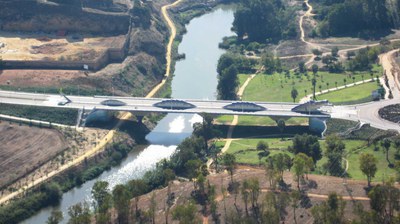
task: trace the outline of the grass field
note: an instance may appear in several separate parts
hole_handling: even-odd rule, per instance
[[[274,138],[256,139],[248,139],[234,140],[231,144],[230,148],[228,149],[227,153],[235,154],[238,163],[242,164],[259,165],[260,161],[258,155],[259,151],[255,150],[258,142],[263,141],[269,144],[270,156],[281,152],[286,153],[292,156],[293,155],[286,150],[288,146],[292,144],[291,140],[286,139],[282,141],[280,138]],[[220,141],[217,143],[217,147],[223,147],[225,141]],[[266,160],[264,157],[262,161]]]
[[[243,100],[254,101],[284,102],[292,102],[291,93],[292,88],[296,88],[298,92],[298,96],[296,100],[297,101],[304,96],[312,93],[312,76],[311,72],[308,76],[302,75],[296,76],[293,74],[288,78],[281,74],[276,73],[272,75],[258,75],[250,82],[243,95]],[[366,72],[362,73],[356,73],[352,76],[344,74],[336,74],[324,72],[318,72],[317,77],[316,91],[323,90],[337,86],[341,86],[345,85],[344,79],[346,79],[346,84],[354,83],[352,77],[355,77],[354,82],[360,81],[364,79],[370,79],[370,75]],[[374,77],[379,73],[375,72]],[[341,91],[337,91],[338,94]]]
[[[367,152],[372,154],[377,158],[378,164],[378,170],[373,181],[381,181],[390,177],[394,177],[396,172],[395,170],[388,167],[385,151],[381,148],[377,151],[373,151],[373,146],[367,146],[366,141],[358,140],[344,140],[346,147],[345,158],[349,161],[348,176],[353,179],[361,180],[365,180],[366,178],[360,170],[359,167],[359,157],[361,153],[365,153]],[[249,139],[242,139],[234,140],[227,152],[235,155],[238,163],[242,164],[259,165],[260,161],[258,155],[259,151],[255,150],[258,142],[261,141],[268,143],[271,156],[277,153],[283,152],[293,157],[293,154],[287,151],[287,147],[292,145],[292,141],[289,137],[282,140],[279,138],[251,138]],[[323,157],[317,164],[317,170],[321,170],[322,166],[327,162],[327,158]],[[394,148],[389,149],[389,158],[393,164],[395,161],[394,156],[395,152]],[[325,151],[325,143],[321,139],[320,143],[322,150]],[[225,141],[216,142],[218,147],[223,147]],[[345,167],[345,163],[343,160],[343,168]],[[261,161],[265,161],[264,157]]]
[[[313,73],[309,72],[308,76],[302,75],[296,76],[292,72],[289,79],[283,74],[275,73],[271,75],[259,74],[251,81],[245,90],[242,99],[245,101],[258,101],[281,102],[293,102],[291,95],[291,91],[294,86],[298,90],[298,95],[296,101],[300,100],[304,96],[312,93],[312,86],[311,81]],[[327,99],[334,103],[370,101],[371,90],[372,91],[378,88],[374,81],[354,87],[350,87],[345,89],[332,92],[318,96],[319,99]],[[316,92],[317,91],[353,83],[353,77],[355,82],[372,78],[368,72],[357,72],[353,75],[349,74],[337,74],[320,71],[317,74]],[[239,116],[238,125],[261,125],[270,126],[277,125],[275,121],[268,117]],[[308,119],[292,118],[286,122],[286,125],[308,124]],[[216,119],[218,123],[229,124],[232,120],[234,116],[220,116]],[[238,76],[241,87],[249,75],[243,74]],[[381,67],[375,65],[373,69],[373,77],[381,73]],[[350,99],[347,95],[351,95]],[[346,78],[346,84],[344,81]]]
[[[334,91],[324,94],[317,96],[318,97],[316,98],[329,100],[329,102],[336,104],[344,104],[354,102],[367,102],[372,100],[371,93],[379,88],[379,85],[374,81],[375,82],[370,82],[351,87],[346,88],[338,91]]]

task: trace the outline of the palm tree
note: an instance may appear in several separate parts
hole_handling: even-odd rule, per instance
[[[364,83],[364,74],[361,74],[362,80]]]
[[[326,83],[326,85],[329,92],[329,82]]]
[[[316,83],[315,74],[312,80],[312,82],[313,90],[312,88],[313,94],[313,98],[315,101],[315,91]]]
[[[305,91],[305,96],[307,96],[307,90],[305,88],[304,93]]]
[[[291,91],[291,96],[293,100],[293,102],[295,102],[298,95],[298,92],[296,88],[294,86]]]
[[[346,88],[346,82],[347,82],[346,78],[343,79],[344,83],[344,84]]]
[[[335,83],[336,89],[337,87],[338,82],[336,80]]]
[[[318,89],[319,87],[319,92],[323,91],[322,90],[322,86],[320,84],[319,86]]]
[[[355,83],[355,78],[356,77],[352,76],[353,84]]]

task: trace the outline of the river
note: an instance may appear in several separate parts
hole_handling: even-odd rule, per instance
[[[225,52],[218,48],[218,43],[221,42],[223,37],[233,35],[231,28],[233,20],[233,9],[229,7],[224,6],[217,8],[211,12],[194,19],[186,26],[187,32],[183,37],[182,41],[178,48],[180,54],[185,53],[186,57],[184,60],[176,62],[174,75],[172,83],[172,98],[189,99],[209,99],[211,100],[216,98],[217,75],[216,69],[218,58]],[[145,137],[151,143],[148,147],[141,151],[131,152],[125,160],[118,166],[114,167],[110,170],[105,172],[97,178],[69,191],[63,194],[59,207],[42,209],[39,213],[23,222],[25,224],[37,224],[45,223],[50,214],[53,209],[58,208],[63,212],[64,218],[63,223],[68,222],[67,212],[69,207],[80,202],[92,200],[90,192],[94,183],[99,180],[109,181],[111,190],[115,185],[125,183],[132,179],[141,178],[145,172],[153,168],[158,161],[171,156],[180,142],[191,134],[193,123],[202,121],[200,115],[176,114],[167,114],[157,125],[153,131]]]

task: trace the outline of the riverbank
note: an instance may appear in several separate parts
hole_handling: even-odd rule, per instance
[[[171,114],[162,119],[157,126],[147,138],[152,144],[136,156],[139,161],[136,161],[135,157],[129,158],[116,168],[113,168],[108,172],[103,173],[97,180],[103,180],[110,181],[112,187],[119,183],[126,183],[129,179],[136,178],[140,178],[148,170],[154,169],[153,158],[157,159],[154,155],[164,154],[167,159],[175,150],[175,146],[170,144],[177,144],[184,138],[190,135],[192,128],[193,122],[199,120],[198,116],[184,116],[177,114]],[[191,91],[188,93],[187,83],[183,85],[179,84],[180,76],[191,76],[191,80],[200,75],[213,77],[216,86],[216,76],[215,68],[209,67],[207,71],[198,71],[189,73],[182,71],[182,67],[194,68],[191,64],[189,65],[176,65],[175,76],[171,83],[172,89],[173,90],[171,96],[180,98],[184,95],[191,98],[210,98],[214,96],[213,90],[203,88],[207,83],[199,86],[203,91]],[[84,184],[81,189],[74,189],[75,193],[67,193],[60,206],[65,214],[69,206],[82,201],[77,201],[77,199],[69,198],[79,192],[80,198],[86,198],[90,197],[90,190],[94,181],[89,181],[92,183]],[[210,51],[205,51],[202,58],[209,63],[214,65],[222,51],[218,49],[218,42],[231,31],[227,28],[223,34],[216,35],[216,40],[210,43],[209,41],[205,42],[206,45],[214,46],[217,50],[215,50],[216,56],[210,57]],[[232,11],[226,12],[220,9],[214,14],[224,18],[225,22],[224,24],[214,28],[220,30],[220,26],[229,27],[232,22]],[[48,210],[30,220],[26,223],[33,222],[44,222],[50,212]],[[184,42],[180,45],[187,50],[193,48],[193,43],[187,43]],[[184,63],[194,63],[192,57],[187,57]],[[200,26],[204,27],[204,21],[200,24],[194,22],[189,26]],[[209,21],[213,18],[210,16],[205,16],[206,20]],[[201,96],[189,95],[193,93],[204,94]],[[198,82],[200,83],[208,79],[203,79]],[[193,30],[202,30],[198,28],[193,28]],[[164,82],[164,89],[168,82]],[[193,51],[199,53],[199,49]],[[151,156],[151,162],[150,160],[147,156]],[[137,172],[132,172],[133,168]],[[189,39],[192,39],[192,33]],[[214,29],[211,33],[215,33]],[[145,158],[141,158],[142,154]],[[202,21],[200,20],[192,20],[195,21]],[[171,80],[171,77],[166,80]]]
[[[117,129],[122,125],[124,121],[130,119],[132,115],[129,113],[124,113],[120,118],[120,120],[112,130],[102,139],[99,142],[93,150],[91,150],[80,157],[62,167],[58,170],[51,173],[40,179],[35,180],[31,185],[29,185],[21,191],[18,191],[6,196],[1,198],[2,203],[11,199],[19,194],[28,190],[50,178],[57,175],[61,172],[66,170],[84,161],[86,162],[92,156],[107,146],[114,137]],[[167,46],[167,52],[166,57],[167,61],[167,65],[165,77],[168,77],[170,74],[171,60],[172,44],[176,34],[176,29],[174,25],[171,21],[166,10],[169,8],[174,6],[180,2],[179,0],[174,3],[167,5],[163,7],[163,15],[169,26],[171,31],[170,40]],[[110,161],[100,168],[94,168],[91,174],[87,175],[88,176],[87,180],[91,179],[101,174],[103,170],[109,169]],[[153,97],[158,90],[165,84],[165,78],[161,83],[154,87],[152,91],[151,90],[145,97]],[[73,184],[70,184],[69,187],[65,187],[65,191],[70,189],[80,182],[87,181],[84,179]],[[126,156],[127,152],[120,156],[119,161]],[[20,217],[19,221],[21,221],[21,218],[28,218],[26,217]]]

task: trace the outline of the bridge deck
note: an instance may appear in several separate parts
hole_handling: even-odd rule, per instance
[[[101,96],[66,96],[71,101],[62,106],[60,103],[67,101],[66,98],[60,95],[16,92],[8,91],[0,91],[0,103],[48,107],[63,108],[70,108],[79,109],[84,108],[90,110],[96,108],[96,109],[114,111],[129,111],[133,113],[137,112],[144,113],[150,112],[165,113],[203,113],[221,115],[242,115],[288,117],[311,117],[328,118],[331,116],[327,114],[310,114],[294,112],[292,109],[301,104],[291,103],[280,103],[258,102],[253,102],[265,108],[266,110],[251,112],[246,112],[245,110],[239,111],[224,109],[224,107],[234,102],[241,102],[239,101],[200,100],[183,100],[195,106],[194,108],[184,109],[162,108],[154,106],[154,104],[167,99],[151,98],[121,97]],[[116,100],[124,103],[124,105],[118,106],[111,106],[103,105],[102,102],[109,99]]]

